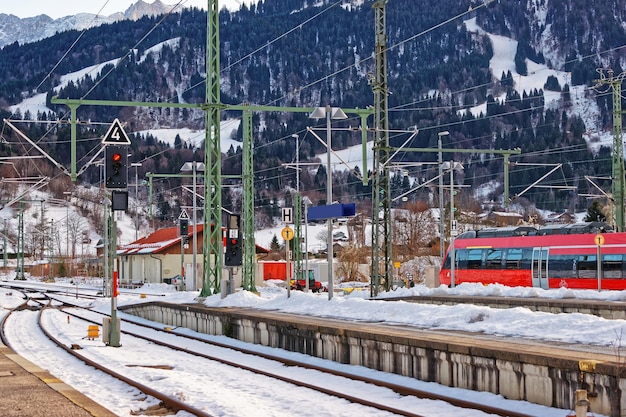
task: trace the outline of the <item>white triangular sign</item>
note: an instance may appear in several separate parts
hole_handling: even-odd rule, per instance
[[[185,209],[183,209],[180,214],[179,216],[179,220],[184,219],[189,219],[189,216]]]
[[[116,118],[113,122],[108,131],[104,137],[102,141],[102,145],[131,145],[130,139],[124,130],[119,120]]]

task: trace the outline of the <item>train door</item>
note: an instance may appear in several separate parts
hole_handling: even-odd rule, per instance
[[[532,283],[533,287],[540,287],[544,289],[549,289],[548,280],[548,248],[543,248],[537,247],[533,248],[532,259]]]

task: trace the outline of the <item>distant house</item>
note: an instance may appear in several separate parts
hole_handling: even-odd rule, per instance
[[[523,217],[521,214],[513,212],[501,212],[493,211],[488,214],[488,220],[492,222],[497,226],[513,226],[518,225],[523,223]]]
[[[193,241],[194,227],[190,225],[186,239],[188,243],[181,247],[181,236],[179,236],[179,227],[172,227],[160,229],[147,236],[123,246],[117,249],[119,278],[122,283],[171,283],[172,278],[182,274],[183,265],[186,270],[185,274],[188,278],[192,270],[193,254]],[[196,256],[196,277],[202,277],[203,230],[203,225],[197,225],[196,243],[198,253],[201,257]]]
[[[347,242],[348,240],[348,236],[346,236],[344,232],[340,231],[333,233],[333,242]]]
[[[560,213],[550,213],[547,217],[546,215],[545,222],[548,223],[556,223],[563,224],[574,223],[576,220],[574,216],[571,213],[567,212],[562,212]]]

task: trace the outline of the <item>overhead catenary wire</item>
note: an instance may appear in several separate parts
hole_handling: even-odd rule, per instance
[[[123,57],[118,59],[117,64],[115,65],[94,84],[81,98],[81,100],[85,98],[118,67],[119,63],[124,61],[133,51],[133,50],[138,48],[143,41],[169,16],[179,7],[188,0],[179,0],[177,4],[167,13],[162,16],[153,26]],[[51,70],[38,85],[37,89],[50,77],[55,68],[59,66],[63,59],[65,59],[69,53],[77,43],[87,29],[85,29],[78,37],[54,66]],[[56,127],[54,124],[34,143],[38,144],[50,134]],[[60,116],[60,120],[64,120],[68,116],[69,112],[66,112]],[[98,15],[103,9],[108,4],[109,0],[107,0],[100,9]],[[31,152],[28,150],[22,145],[24,152]],[[93,151],[100,145],[97,145],[91,150]],[[37,170],[41,169],[37,166],[35,166]],[[89,155],[84,155],[86,159]]]
[[[78,43],[85,33],[90,29],[92,25],[88,24],[80,33],[75,40],[65,52],[37,86],[34,91],[38,91],[40,87],[44,84],[47,79],[49,79],[54,71],[69,54]],[[97,19],[100,14],[109,2],[111,0],[106,0],[103,6],[99,10],[97,14],[93,17],[92,22]]]
[[[421,34],[417,34],[410,38],[408,38],[405,40],[400,43],[403,43],[409,41],[420,35]],[[397,44],[393,46],[399,45]],[[331,76],[334,74],[329,75]],[[438,128],[441,126],[436,127]],[[424,33],[426,32],[421,32]],[[596,55],[595,53],[594,56]],[[615,47],[614,49],[616,49]],[[491,84],[493,84],[492,82]],[[434,126],[433,128],[435,128]]]

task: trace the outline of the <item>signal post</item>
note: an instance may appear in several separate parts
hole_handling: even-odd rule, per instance
[[[221,290],[222,298],[225,298],[226,295],[234,292],[234,269],[243,266],[243,245],[241,229],[241,216],[238,214],[229,214],[228,219],[228,226],[226,232],[225,244],[224,263],[229,272],[229,276],[228,285],[222,285]]]
[[[188,246],[188,242],[189,216],[184,208],[178,218],[179,222],[179,235],[181,239],[181,285],[181,290],[184,291],[186,290],[186,274],[184,264],[184,260],[185,250]]]
[[[292,272],[291,263],[292,259],[290,255],[290,242],[293,238],[295,234],[293,229],[289,227],[289,223],[293,224],[293,208],[289,207],[283,207],[282,210],[282,219],[286,226],[281,230],[281,235],[285,241],[285,252],[286,274],[286,279],[287,297],[290,298],[291,282],[291,270]],[[294,278],[297,283],[297,270]],[[308,275],[305,280],[308,284]]]
[[[102,145],[105,146],[105,174],[105,188],[110,191],[110,199],[105,198],[105,229],[109,231],[109,239],[105,242],[106,258],[110,260],[109,264],[105,271],[110,279],[111,311],[111,317],[103,319],[103,340],[108,346],[120,347],[120,320],[117,315],[118,273],[116,260],[117,244],[115,211],[126,211],[128,207],[128,148],[130,141],[119,120],[115,119],[102,141]],[[107,207],[110,206],[110,213]]]

